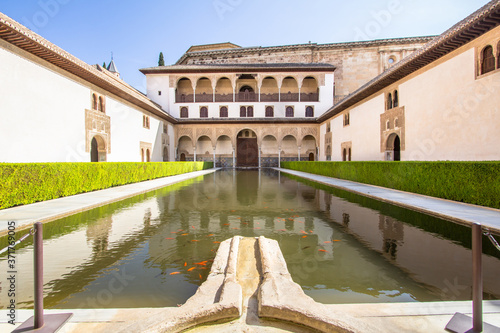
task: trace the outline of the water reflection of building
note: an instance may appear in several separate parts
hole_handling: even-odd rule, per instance
[[[381,215],[379,217],[379,228],[382,233],[383,241],[383,252],[389,254],[392,259],[396,259],[397,251],[398,244],[401,245],[403,244],[404,236],[404,231],[403,224],[399,221],[387,216]]]
[[[108,250],[109,240],[108,240],[110,232],[112,227],[113,221],[112,216],[107,216],[89,224],[86,229],[87,243],[92,243],[93,255],[95,256],[99,255]]]

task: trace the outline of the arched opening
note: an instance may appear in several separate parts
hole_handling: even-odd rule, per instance
[[[281,88],[281,101],[283,102],[287,101],[288,102],[294,102],[299,101],[299,91],[298,84],[295,78],[291,77],[287,77],[283,80]]]
[[[240,75],[237,81],[237,89],[238,93],[236,97],[236,102],[257,102],[257,96],[255,92],[257,90],[257,82],[254,76],[248,74]]]
[[[401,149],[400,144],[400,140],[399,136],[396,135],[395,139],[394,140],[394,161],[399,161],[401,160],[400,149]]]
[[[271,77],[267,77],[262,81],[262,85],[260,91],[260,101],[263,102],[278,102],[279,100],[279,90],[277,82],[275,78]]]
[[[208,108],[206,107],[201,107],[200,110],[200,118],[208,118]]]
[[[187,78],[182,78],[177,82],[176,95],[176,103],[190,103],[194,101],[194,91],[192,85],[191,80]]]
[[[254,116],[253,107],[251,106],[241,106],[240,109],[240,117],[252,117]]]
[[[294,161],[298,160],[298,143],[296,138],[292,135],[287,135],[282,139],[281,144],[281,148],[282,152],[281,157],[281,161]]]
[[[392,95],[390,92],[387,97],[387,109],[392,109],[393,105],[393,102]]]
[[[151,161],[150,150],[148,149],[146,149],[146,162],[150,162]]]
[[[294,108],[291,106],[287,106],[286,108],[286,112],[285,116],[288,117],[294,117]]]
[[[329,145],[328,144],[325,151],[326,159],[327,161],[331,161],[331,146]]]
[[[104,101],[102,96],[99,97],[98,111],[105,112]]]
[[[347,159],[347,152],[346,148],[344,148],[342,154],[342,161],[346,161]]]
[[[301,151],[303,151],[305,156],[310,160],[311,160],[311,153],[314,162],[314,158],[316,151],[316,140],[314,136],[310,135],[307,135],[302,138],[301,149]]]
[[[213,145],[211,140],[208,136],[204,135],[199,137],[196,143],[197,160],[199,161],[201,156],[203,161],[210,161],[212,160],[213,152]]]
[[[177,146],[178,155],[180,160],[183,161],[189,161],[187,160],[193,161],[194,156],[193,143],[193,142],[190,137],[186,136],[182,136],[179,140]]]
[[[92,94],[92,108],[93,110],[97,110],[98,106],[97,98],[96,94]]]
[[[315,102],[319,101],[319,91],[318,84],[315,78],[313,77],[307,77],[303,80],[301,89],[300,100],[303,102]]]
[[[239,132],[237,136],[237,148],[236,146],[237,154],[237,166],[242,167],[253,167],[258,166],[258,150],[257,137],[254,131],[246,129]]]
[[[272,135],[267,135],[262,139],[261,148],[261,166],[266,167],[278,167],[278,148],[279,150],[277,139]]]
[[[310,152],[312,153],[309,153],[309,161],[315,161],[314,153]]]
[[[307,106],[306,108],[305,117],[314,117],[314,110],[312,106]]]
[[[481,74],[484,74],[494,70],[495,68],[495,60],[492,46],[488,45],[482,50],[481,55],[482,60],[481,65]]]
[[[352,156],[351,155],[351,148],[348,148],[348,161],[351,161]]]
[[[274,117],[274,108],[272,106],[268,106],[266,107],[265,116],[268,117]]]
[[[222,106],[221,108],[220,106],[220,115],[218,115],[222,118],[223,117],[228,117],[228,108],[226,106]]]
[[[399,103],[398,92],[396,89],[394,92],[393,108],[394,107],[398,107]]]
[[[182,107],[180,111],[180,117],[183,118],[188,118],[189,116],[188,112],[188,108],[186,107]]]
[[[216,93],[215,97],[215,101],[218,102],[233,102],[233,89],[231,81],[227,78],[223,77],[225,78],[221,78],[217,81],[215,93]]]
[[[105,162],[106,160],[106,149],[105,142],[101,136],[96,135],[92,138],[91,143],[91,147],[90,152],[91,162]]]
[[[211,82],[208,78],[205,77],[201,78],[197,81],[196,89],[195,102],[199,103],[202,102],[213,102],[213,90]]]
[[[144,150],[145,149],[141,148],[141,162],[144,162]]]
[[[400,138],[397,134],[393,133],[388,137],[386,147],[386,160],[400,161],[401,159],[401,143]]]
[[[233,147],[232,142],[229,136],[225,135],[222,135],[217,138],[216,145],[216,160],[217,158],[216,165],[218,167],[232,167],[232,161],[233,163],[232,157]]]

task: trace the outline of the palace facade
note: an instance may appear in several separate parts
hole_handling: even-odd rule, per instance
[[[2,101],[0,105],[1,123],[0,162],[145,161],[203,160],[214,161],[218,167],[260,167],[279,166],[280,161],[303,160],[500,160],[500,133],[497,129],[500,124],[500,2],[496,0],[489,3],[439,36],[390,39],[349,43],[315,44],[247,48],[228,43],[192,46],[174,65],[140,69],[147,79],[147,96],[141,93],[121,80],[114,61],[108,68],[87,64],[8,17],[0,13],[0,61]]]

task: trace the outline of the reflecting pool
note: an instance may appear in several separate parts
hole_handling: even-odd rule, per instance
[[[184,303],[206,278],[220,242],[235,235],[250,237],[265,236],[278,241],[294,281],[301,285],[306,294],[323,303],[348,303],[471,300],[471,268],[470,229],[462,226],[350,193],[283,175],[273,170],[224,170],[45,224],[44,228],[45,308],[106,308],[175,306]],[[22,308],[33,307],[32,240],[22,243],[16,254],[18,269],[18,287],[17,303]],[[484,240],[484,299],[498,299],[500,295],[500,254]],[[0,307],[5,308],[8,300],[6,288],[1,288]],[[0,274],[1,281],[6,281],[6,273],[3,269]],[[0,240],[0,248],[6,245],[5,238]],[[2,255],[0,265],[6,265]]]

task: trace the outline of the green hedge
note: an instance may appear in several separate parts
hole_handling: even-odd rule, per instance
[[[0,209],[52,199],[132,183],[207,169],[213,166],[213,162],[187,162],[117,163],[110,162],[106,163],[0,163]]]
[[[289,169],[369,184],[451,200],[496,208],[500,208],[500,162],[496,161],[486,162],[451,162],[447,161],[431,162],[418,162],[281,162],[281,167]]]

